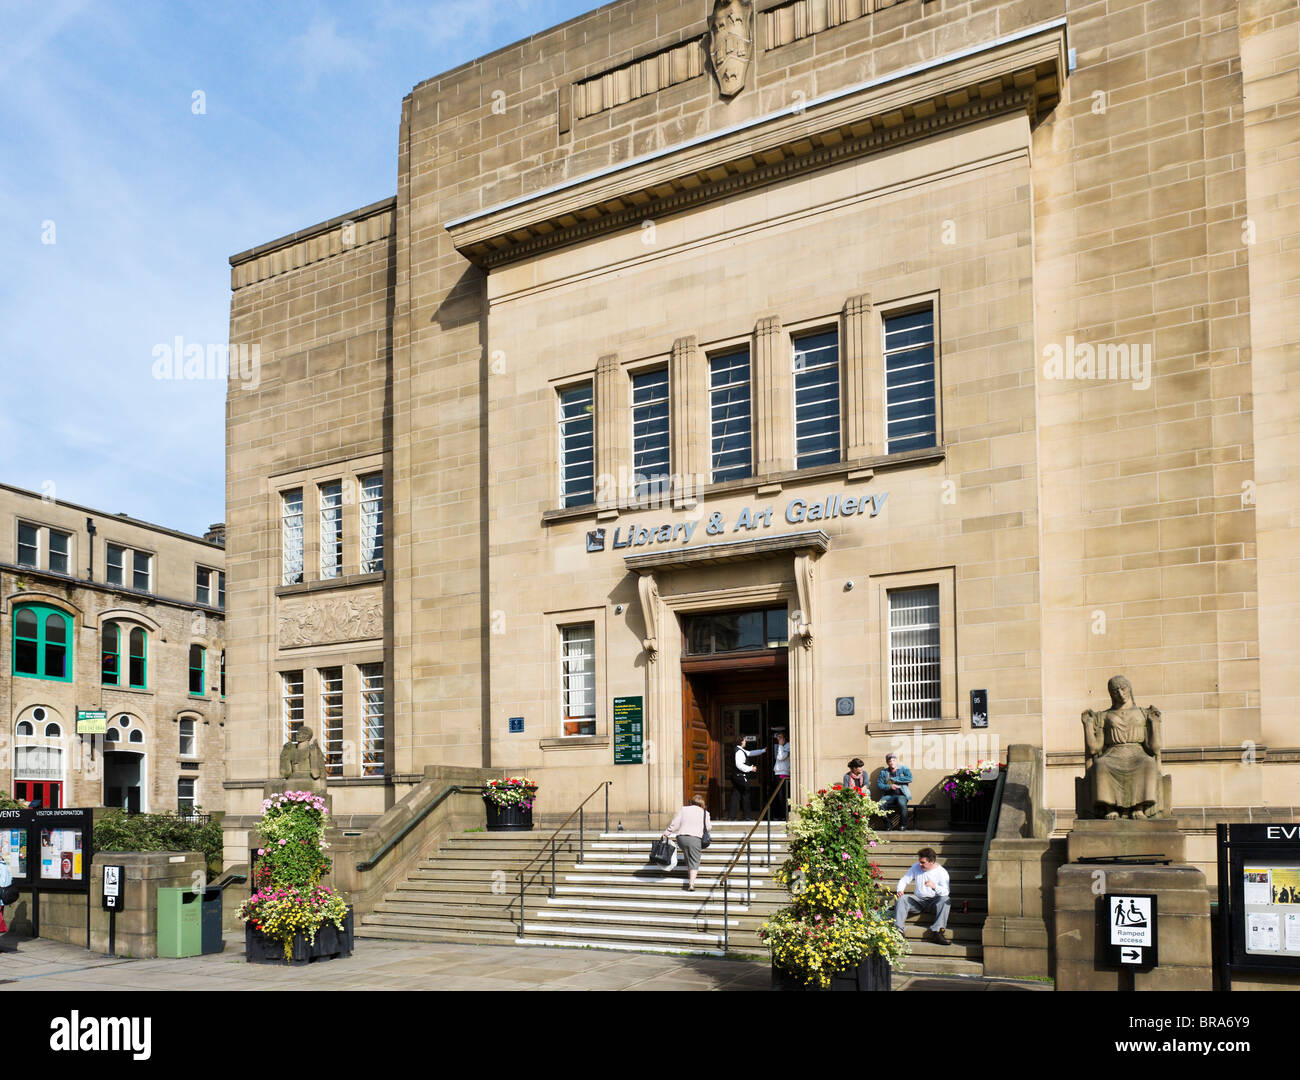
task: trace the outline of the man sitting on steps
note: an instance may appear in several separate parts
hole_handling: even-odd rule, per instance
[[[952,942],[944,933],[950,908],[950,881],[946,869],[938,864],[935,850],[925,846],[918,853],[918,860],[898,882],[896,893],[895,922],[900,931],[904,931],[907,916],[912,912],[934,911],[934,922],[925,935],[926,939],[945,946]],[[908,882],[914,882],[914,895],[904,895]]]

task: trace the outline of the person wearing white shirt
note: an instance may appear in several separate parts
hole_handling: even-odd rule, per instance
[[[752,812],[750,792],[757,790],[753,782],[757,767],[749,764],[748,758],[760,756],[766,752],[766,748],[755,750],[746,749],[752,737],[744,735],[738,743],[735,749],[732,774],[732,790],[729,815],[732,820],[741,820],[741,811]]]
[[[785,781],[773,803],[773,818],[784,820],[788,815],[788,799],[790,776],[790,745],[785,731],[776,731],[775,736],[776,742],[773,765],[773,773],[778,782]]]
[[[952,943],[944,934],[950,909],[950,884],[948,872],[938,864],[936,854],[932,848],[924,847],[918,853],[918,860],[899,880],[896,890],[895,922],[900,931],[904,930],[907,916],[913,912],[934,912],[934,920],[926,935],[927,939],[946,946]],[[914,883],[913,895],[904,895],[908,882]]]

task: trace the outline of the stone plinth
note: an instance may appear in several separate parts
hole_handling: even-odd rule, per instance
[[[201,852],[104,852],[94,854],[92,865],[90,948],[93,953],[108,954],[110,913],[102,908],[103,864],[123,866],[124,908],[116,915],[115,938],[115,954],[120,957],[153,958],[157,956],[157,919],[158,889],[164,888],[202,889],[206,883],[206,860]],[[84,945],[84,897],[77,893],[76,900],[82,907],[81,921],[82,937],[71,943]],[[45,898],[42,894],[41,936],[46,937]],[[225,900],[236,900],[236,894],[230,894]]]
[[[1115,820],[1078,820],[1067,838],[1067,862],[1076,863],[1079,859],[1112,856],[1134,857],[1142,855],[1154,855],[1179,863],[1186,862],[1185,839],[1175,819],[1119,819]]]
[[[1098,941],[1098,907],[1105,893],[1148,893],[1158,895],[1157,914],[1158,967],[1133,972],[1136,990],[1211,990],[1213,985],[1212,952],[1212,926],[1205,878],[1201,870],[1185,865],[1159,866],[1070,864],[1058,869],[1055,893],[1056,990],[1120,990],[1122,973],[1104,961],[1105,940]]]

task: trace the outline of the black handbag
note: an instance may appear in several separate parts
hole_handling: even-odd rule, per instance
[[[653,843],[650,858],[653,863],[665,867],[671,863],[674,850],[674,845],[669,841],[661,837]]]
[[[709,847],[712,841],[708,826],[708,816],[706,810],[705,815],[705,822],[703,828],[700,845],[702,850]]]
[[[0,890],[0,905],[8,906],[17,902],[20,894],[18,886],[13,883]]]

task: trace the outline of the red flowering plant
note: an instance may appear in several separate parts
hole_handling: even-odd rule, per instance
[[[502,808],[515,807],[525,810],[531,809],[539,784],[526,777],[491,778],[485,782],[483,798]]]
[[[991,779],[996,779],[998,771],[1005,768],[1005,764],[995,761],[985,761],[981,760],[973,767],[964,767],[945,777],[942,783],[942,789],[953,801],[973,798],[979,794],[981,782]]]
[[[294,937],[301,933],[314,942],[317,931],[327,920],[342,931],[348,908],[342,898],[329,887],[319,884],[332,865],[325,853],[327,845],[323,837],[326,811],[324,800],[311,792],[295,791],[276,795],[262,803],[263,817],[259,827],[261,839],[253,872],[255,893],[240,906],[237,917],[283,945],[286,959],[291,958]]]

